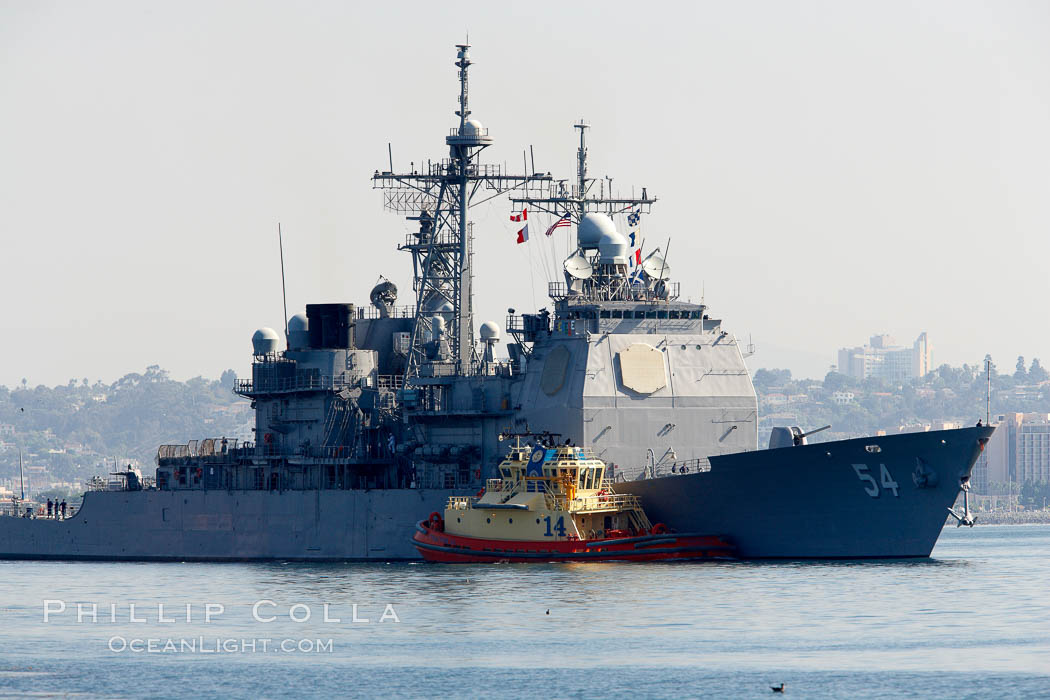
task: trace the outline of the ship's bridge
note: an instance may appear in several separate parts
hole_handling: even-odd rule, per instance
[[[711,319],[706,312],[707,306],[681,302],[663,302],[658,304],[633,301],[595,302],[577,298],[570,298],[556,302],[554,315],[544,311],[536,314],[509,315],[506,320],[507,330],[526,342],[534,342],[543,337],[583,336],[588,334],[633,333],[691,334],[717,331],[721,323],[720,319]]]

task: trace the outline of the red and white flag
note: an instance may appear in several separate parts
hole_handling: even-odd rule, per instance
[[[546,236],[551,236],[557,228],[564,227],[568,227],[571,222],[570,215],[566,214],[561,218],[553,224],[550,227],[546,232]]]
[[[528,241],[529,237],[528,230],[528,224],[526,223],[524,227],[518,231],[516,243],[521,244]]]
[[[527,221],[527,209],[523,209],[520,214],[510,214],[510,220],[514,222],[518,222]]]

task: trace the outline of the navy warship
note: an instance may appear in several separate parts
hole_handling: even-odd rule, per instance
[[[640,197],[618,197],[588,174],[587,124],[580,122],[576,178],[559,180],[528,165],[518,174],[479,158],[494,139],[468,109],[469,45],[457,45],[458,123],[445,138],[448,156],[405,171],[377,170],[371,178],[387,209],[408,219],[412,230],[398,246],[412,257],[413,299],[402,307],[395,284],[380,278],[367,304],[311,304],[285,321],[284,338],[268,327],[254,333],[251,377],[236,381],[235,391],[250,401],[256,416],[253,441],[211,438],[158,448],[155,478],[130,470],[118,474],[117,486],[88,491],[79,512],[67,519],[0,517],[0,558],[159,560],[391,560],[420,558],[412,542],[416,522],[457,496],[471,502],[522,433],[549,447],[556,441],[584,447],[606,464],[609,490],[634,495],[651,518],[675,530],[723,537],[744,558],[927,557],[993,428],[984,427],[807,444],[809,437],[798,428],[774,428],[768,449],[758,449],[757,397],[745,361],[748,351],[705,304],[683,301],[667,255],[671,240],[646,252],[637,225],[656,200],[643,187]],[[480,323],[475,334],[471,204],[507,195],[526,243],[529,221],[550,223],[547,234],[574,235],[557,280],[549,283],[550,308],[524,314],[508,309],[506,358],[495,355],[502,331],[495,322]]]

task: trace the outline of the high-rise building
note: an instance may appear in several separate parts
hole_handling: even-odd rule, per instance
[[[972,479],[974,488],[979,493],[988,493],[990,484],[1003,483],[1045,482],[1050,481],[1050,414],[1040,413],[1010,413],[997,416],[993,422],[996,429],[975,465]]]
[[[910,348],[905,346],[898,346],[891,336],[883,334],[872,336],[867,345],[853,348],[841,348],[838,353],[838,373],[862,379],[873,377],[893,381],[900,381],[924,376],[932,370],[932,349],[926,333],[922,331]]]

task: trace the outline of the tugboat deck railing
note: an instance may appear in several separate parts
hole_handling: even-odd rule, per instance
[[[582,512],[586,513],[595,512],[630,510],[641,508],[637,496],[630,494],[623,494],[610,493],[599,495],[592,495],[575,498],[570,505],[570,510],[574,512]]]
[[[448,503],[447,508],[454,510],[470,510],[473,503],[477,502],[478,498],[470,496],[450,496]]]

